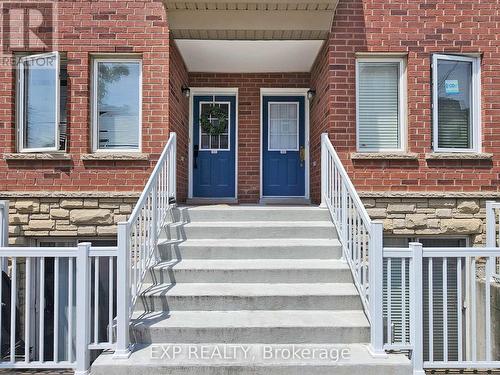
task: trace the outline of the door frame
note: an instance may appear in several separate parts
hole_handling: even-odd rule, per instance
[[[260,200],[269,198],[278,200],[283,199],[283,200],[301,198],[308,200],[310,199],[310,129],[309,106],[309,102],[307,93],[311,88],[261,88],[260,91],[260,157]],[[263,126],[264,122],[263,113],[264,96],[304,96],[305,116],[305,136],[304,141],[305,145],[305,192],[304,196],[296,196],[290,197],[282,196],[276,197],[263,195],[263,138]]]
[[[235,96],[235,144],[230,147],[234,147],[235,153],[235,193],[234,197],[227,197],[230,199],[238,200],[238,106],[238,88],[225,88],[196,87],[190,88],[189,107],[189,131],[188,154],[188,199],[193,199],[193,187],[194,180],[193,175],[193,130],[194,120],[193,116],[194,102],[194,96],[209,95],[221,96],[225,95],[230,96]]]

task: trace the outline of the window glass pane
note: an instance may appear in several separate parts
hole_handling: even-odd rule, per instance
[[[23,112],[24,135],[23,146],[28,149],[41,148],[52,148],[56,147],[58,141],[56,140],[57,104],[58,67],[54,55],[49,57],[26,60],[23,65],[24,83]]]
[[[220,148],[223,149],[227,149],[228,147],[228,135],[220,135],[219,140],[220,138]]]
[[[269,123],[269,144],[268,146],[269,150],[281,151],[282,150],[298,150],[298,130],[299,126],[298,117],[298,107],[296,103],[270,103],[269,114],[270,114]]]
[[[402,237],[384,237],[383,242],[384,247],[393,248],[407,248],[410,241],[408,238]]]
[[[140,74],[141,66],[139,62],[98,62],[98,68],[97,91],[97,104],[98,126],[99,148],[104,149],[135,149],[139,147],[140,105]]]
[[[211,148],[214,149],[218,149],[219,147],[219,135],[212,135],[211,138]]]
[[[202,116],[207,111],[214,105],[222,109],[227,116],[227,121],[225,129],[223,133],[215,135],[212,135],[206,132],[200,125],[201,145],[201,150],[229,150],[229,124],[230,120],[229,115],[229,104],[223,103],[201,103],[201,112]],[[218,118],[209,117],[209,120],[212,125],[217,126],[219,121]]]
[[[367,150],[400,149],[399,86],[399,63],[363,62],[359,62],[358,67],[358,129],[359,149]]]
[[[472,95],[471,91],[472,79],[472,62],[443,60],[438,60],[438,80],[437,84],[438,96],[438,146],[441,148],[461,148],[466,149],[471,148],[471,101]]]
[[[201,148],[204,149],[210,149],[210,140],[209,135],[205,134],[202,134],[201,139]]]

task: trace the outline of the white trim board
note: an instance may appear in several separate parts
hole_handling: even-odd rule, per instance
[[[239,105],[238,88],[225,88],[203,87],[190,87],[189,108],[189,131],[188,154],[188,199],[198,198],[193,196],[193,122],[194,124],[193,114],[194,96],[208,95],[223,96],[235,96],[235,142],[234,146],[235,150],[235,193],[234,197],[228,197],[237,200],[238,196],[238,119],[239,113],[238,109]]]
[[[285,199],[289,198],[294,199],[299,198],[310,199],[310,125],[309,100],[306,93],[311,89],[309,88],[260,88],[260,102],[259,106],[260,108],[260,148],[259,156],[260,174],[260,200],[261,202],[267,198],[276,198]],[[304,139],[305,147],[305,193],[304,197],[271,197],[263,195],[263,109],[263,96],[304,96],[305,102],[304,101],[305,109],[305,141]]]

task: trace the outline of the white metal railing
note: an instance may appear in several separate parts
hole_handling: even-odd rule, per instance
[[[382,250],[383,246],[383,224],[371,220],[342,163],[328,137],[326,133],[321,135],[321,198],[322,206],[328,208],[337,230],[342,247],[343,258],[347,261],[353,274],[354,282],[360,294],[363,306],[371,325],[371,349],[374,354],[383,354],[382,286],[383,280],[381,273],[383,266]]]
[[[176,198],[176,134],[172,133],[128,221],[118,224],[118,247],[92,247],[90,243],[81,243],[76,247],[8,247],[8,217],[9,205],[7,201],[0,201],[0,267],[2,271],[2,284],[0,288],[0,368],[74,368],[76,374],[87,374],[90,364],[90,350],[114,349],[116,358],[128,357],[130,353],[129,326],[131,314],[148,267],[157,259],[157,240]]]
[[[493,266],[500,257],[499,249],[494,247],[474,248],[424,248],[418,243],[411,243],[409,248],[384,248],[386,297],[385,295],[386,349],[410,349],[412,353],[415,374],[424,373],[423,369],[455,368],[468,369],[491,369],[500,367],[500,362],[494,356],[494,350],[492,318],[495,312],[491,305],[491,285],[493,281]],[[405,271],[401,272],[398,265],[397,278],[392,271],[393,263],[402,264]],[[397,321],[397,338],[394,334],[394,321]],[[390,286],[397,285],[397,290],[394,294]]]
[[[8,202],[0,202],[2,229],[0,252],[0,260],[2,276],[0,288],[0,369],[34,368],[38,369],[73,368],[77,374],[87,374],[89,366],[90,349],[114,349],[115,345],[116,287],[116,269],[117,247],[92,247],[90,243],[81,243],[76,247],[6,247],[5,228],[8,228]]]
[[[491,284],[495,279],[500,280],[500,262],[499,237],[500,203],[487,202],[487,248],[422,248],[421,244],[413,243],[406,249],[383,248],[383,224],[371,220],[327,135],[323,134],[321,140],[321,190],[322,206],[328,207],[337,230],[343,251],[343,256],[350,267],[371,327],[371,349],[375,355],[384,355],[386,350],[411,350],[415,374],[424,374],[424,368],[468,368],[477,369],[500,368],[500,363],[493,356],[492,328]]]
[[[149,267],[158,259],[157,244],[158,237],[167,219],[172,206],[176,199],[176,133],[171,133],[168,141],[130,217],[127,222],[118,224],[118,281],[117,322],[117,343],[114,358],[128,358],[130,354],[129,325],[131,316],[146,273]]]

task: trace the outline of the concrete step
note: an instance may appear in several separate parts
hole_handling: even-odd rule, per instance
[[[235,221],[231,222],[209,222],[177,223],[169,225],[170,236],[168,232],[161,238],[188,239],[249,239],[282,238],[286,239],[295,238],[308,238],[333,239],[337,238],[337,234],[332,222],[326,221]]]
[[[248,206],[242,205],[238,206],[220,205],[213,205],[207,206],[179,207],[174,213],[176,219],[180,221],[189,222],[248,221],[325,221],[330,220],[329,210],[311,206]]]
[[[147,273],[145,281],[157,284],[165,283],[169,284],[176,283],[305,283],[330,282],[352,282],[352,275],[347,263],[337,259],[329,260],[305,259],[260,259],[214,260],[186,259],[181,261],[175,260],[162,262],[151,268]]]
[[[340,242],[336,239],[274,239],[253,239],[250,241],[247,239],[187,239],[186,241],[172,240],[163,240],[159,241],[159,249],[162,259],[168,260],[173,259],[338,259],[341,255],[341,247]]]
[[[164,342],[183,343],[208,343],[213,342],[236,343],[291,344],[296,343],[325,343],[334,344],[365,343],[369,341],[370,329],[367,319],[362,310],[328,311],[307,310],[255,311],[243,311],[182,311],[143,313],[137,312],[134,316],[131,329],[131,339],[138,343],[160,343]]]
[[[117,360],[112,358],[112,353],[104,353],[93,363],[91,371],[93,375],[200,375],[353,375],[412,375],[412,368],[410,360],[402,354],[389,354],[386,358],[374,357],[370,354],[366,345],[362,344],[337,345],[319,344],[280,345],[246,344],[231,345],[218,343],[196,345],[185,343],[168,343],[161,344],[136,345],[129,359]]]
[[[180,311],[184,310],[193,311],[203,310],[211,311],[258,310],[354,310],[363,308],[356,289],[352,283],[285,284],[268,284],[208,283],[204,284],[186,283],[174,285],[162,284],[158,285],[146,284],[137,305],[137,309],[141,308],[146,311]]]

